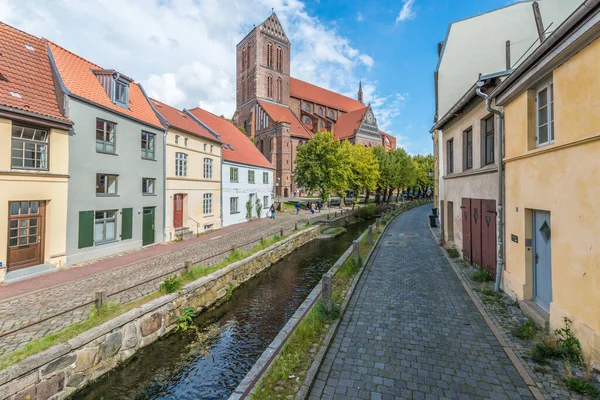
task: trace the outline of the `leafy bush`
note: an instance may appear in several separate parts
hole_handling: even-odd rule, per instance
[[[456,248],[452,247],[447,249],[447,252],[450,258],[458,258],[460,257],[460,253],[459,252]]]
[[[253,206],[250,200],[248,201],[247,201],[245,205],[246,207],[246,219],[251,220],[252,218],[252,214]]]
[[[511,331],[512,335],[519,339],[525,340],[533,338],[539,330],[538,326],[529,318],[527,321],[516,327]]]
[[[566,381],[566,385],[568,389],[582,394],[587,395],[592,399],[596,400],[600,399],[600,390],[593,384],[589,382],[576,378],[571,378]]]
[[[375,217],[377,213],[377,208],[375,204],[368,204],[363,206],[358,210],[357,214],[357,218],[361,218],[365,220],[371,219]]]
[[[190,306],[187,306],[180,315],[173,314],[173,317],[176,323],[175,332],[182,330],[183,331],[187,330],[193,322],[193,318],[196,317],[194,308]]]
[[[564,317],[563,320],[565,324],[565,328],[556,329],[554,333],[557,336],[556,341],[558,347],[563,353],[564,358],[574,363],[579,364],[583,363],[583,356],[581,346],[579,341],[573,334],[571,327],[571,322],[568,318]]]
[[[478,283],[485,282],[490,282],[492,281],[492,277],[489,272],[488,272],[484,270],[478,270],[472,274],[471,279],[475,282],[480,282]]]
[[[167,294],[173,293],[177,291],[183,286],[183,282],[180,277],[176,276],[172,276],[174,277],[169,277],[165,279],[165,280],[160,286],[160,291]]]
[[[257,214],[257,218],[260,219],[262,214],[262,210],[263,206],[260,200],[256,200],[255,206],[255,210]]]
[[[550,364],[550,360],[560,359],[563,353],[556,347],[556,343],[550,338],[547,338],[537,343],[536,343],[531,353],[531,359],[535,362],[541,365],[546,365]]]

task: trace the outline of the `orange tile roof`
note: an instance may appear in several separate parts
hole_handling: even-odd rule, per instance
[[[222,156],[224,160],[271,169],[274,169],[271,163],[267,160],[246,135],[241,132],[234,124],[229,121],[200,108],[194,108],[188,111],[221,137],[221,141],[226,145],[231,145],[232,149],[228,147],[223,147]]]
[[[204,127],[193,119],[193,118],[181,111],[157,100],[151,98],[151,101],[155,107],[156,111],[160,114],[167,120],[168,124],[174,127],[206,139],[221,143],[222,142]]]
[[[102,69],[102,68],[59,46],[49,41],[50,48],[59,72],[66,87],[72,94],[119,113],[156,127],[162,129],[161,123],[143,93],[139,85],[133,82],[130,83],[129,92],[129,109],[114,105],[111,100],[100,83],[96,76],[91,70]]]
[[[308,139],[313,137],[312,133],[306,129],[306,127],[302,124],[289,107],[259,100],[258,102],[264,110],[276,123],[285,122],[290,124],[290,132],[292,136]]]
[[[32,113],[70,123],[71,121],[62,115],[58,106],[53,82],[51,66],[45,40],[33,36],[0,22],[0,105]]]
[[[301,80],[290,77],[290,96],[293,97],[298,98],[347,112],[357,110],[365,107],[366,106],[357,100],[351,98],[329,90],[320,87]]]
[[[363,108],[355,110],[351,112],[340,115],[337,121],[334,126],[334,136],[339,140],[349,139],[355,135],[355,130],[359,129],[362,121],[368,109],[368,107],[363,106]]]

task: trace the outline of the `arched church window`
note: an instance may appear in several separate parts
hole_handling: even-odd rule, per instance
[[[334,118],[335,116],[334,112],[331,110],[329,112],[329,116],[330,118]]]
[[[249,43],[248,47],[246,63],[246,68],[250,68],[251,54],[251,49],[252,45],[250,44]]]
[[[281,78],[278,78],[277,81],[277,101],[281,102],[282,100],[282,82]]]
[[[319,115],[323,115],[323,109],[322,107],[318,107],[317,112]]]
[[[273,67],[273,47],[272,43],[268,43],[267,46],[267,66],[271,68]]]
[[[241,88],[241,93],[242,101],[246,100],[246,86],[245,77],[242,77]]]
[[[311,110],[310,105],[307,103],[305,103],[305,108],[304,106],[305,111],[310,112]]]
[[[267,78],[267,94],[268,98],[273,98],[273,79],[272,75],[269,75]]]
[[[282,71],[282,48],[278,46],[276,50],[276,63],[277,69],[278,71]]]
[[[242,70],[245,70],[247,67],[247,63],[246,65],[247,59],[247,51],[245,47],[242,51]]]
[[[311,124],[311,120],[310,117],[306,116],[304,118],[304,123],[307,124]]]

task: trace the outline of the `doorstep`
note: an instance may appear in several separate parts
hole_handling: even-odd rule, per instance
[[[8,284],[35,277],[43,275],[50,273],[59,271],[59,269],[53,265],[49,264],[43,264],[34,266],[20,269],[15,271],[11,271],[7,272],[3,283]]]
[[[537,325],[544,328],[545,332],[549,332],[549,312],[540,307],[539,305],[530,300],[526,300],[519,302],[520,308],[524,314],[531,318]]]

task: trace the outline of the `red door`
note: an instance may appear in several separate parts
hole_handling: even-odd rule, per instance
[[[482,264],[481,266],[491,274],[495,279],[496,261],[496,204],[495,200],[482,200]]]
[[[463,236],[462,240],[463,252],[463,257],[466,261],[470,262],[472,258],[471,235],[471,199],[467,198],[463,198],[462,201],[461,212],[462,228]]]
[[[183,226],[183,213],[184,209],[183,202],[183,194],[175,194],[174,199],[174,206],[173,223],[174,228],[179,228]]]
[[[481,207],[482,201],[481,199],[471,199],[471,242],[472,254],[471,263],[476,266],[481,267],[482,265],[482,244],[481,240],[482,224],[482,220],[483,216]]]

